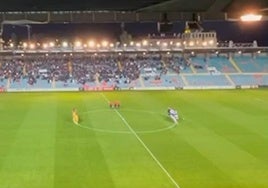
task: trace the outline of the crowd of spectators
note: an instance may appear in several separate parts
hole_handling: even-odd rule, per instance
[[[70,54],[67,55],[59,53],[60,54],[31,54],[17,55],[15,54],[0,56],[0,81],[8,80],[11,82],[19,82],[23,79],[26,79],[28,84],[32,85],[36,83],[39,79],[46,80],[48,83],[60,81],[64,83],[76,83],[82,85],[92,82],[106,83],[111,82],[117,84],[123,83],[128,84],[139,78],[144,68],[153,68],[159,73],[158,78],[163,74],[166,74],[170,70],[179,73],[185,66],[184,59],[172,55],[150,54]]]

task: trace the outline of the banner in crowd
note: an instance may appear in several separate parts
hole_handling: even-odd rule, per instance
[[[112,86],[85,86],[87,85],[83,86],[82,90],[85,91],[110,91],[114,90],[114,87]]]
[[[5,92],[5,88],[4,87],[0,87],[0,93]]]

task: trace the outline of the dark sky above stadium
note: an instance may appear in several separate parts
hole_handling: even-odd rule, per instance
[[[127,11],[129,10],[134,11],[142,9],[145,9],[149,11],[175,11],[179,12],[192,11],[205,11],[211,8],[216,9],[220,11],[239,11],[243,9],[247,9],[252,8],[256,9],[267,8],[268,6],[268,0],[10,0],[6,1],[2,0],[0,2],[0,11],[32,11],[67,10],[122,10]]]

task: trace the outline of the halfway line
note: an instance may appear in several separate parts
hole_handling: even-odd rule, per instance
[[[137,139],[141,144],[154,160],[158,165],[165,173],[169,178],[173,184],[174,184],[176,188],[180,188],[180,187],[177,183],[169,173],[160,162],[151,151],[142,140],[133,129],[121,114],[117,109],[114,109],[114,110],[131,132]],[[102,97],[106,100],[107,103],[109,103],[109,101],[106,96],[102,93],[101,92]]]

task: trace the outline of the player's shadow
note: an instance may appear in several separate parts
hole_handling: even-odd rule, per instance
[[[173,122],[171,118],[169,116],[162,114],[161,115],[165,121],[172,122]]]

